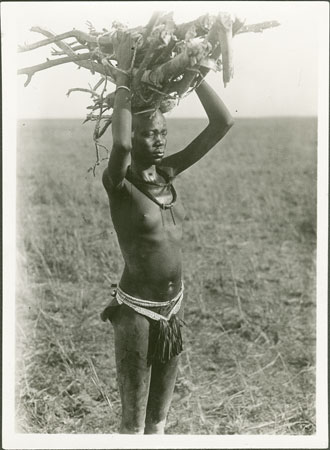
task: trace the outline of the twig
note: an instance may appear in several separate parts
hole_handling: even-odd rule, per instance
[[[66,95],[68,96],[73,92],[84,92],[89,93],[93,96],[91,97],[97,97],[99,100],[100,96],[95,90],[83,88],[72,88],[70,89],[69,89]]]
[[[88,171],[88,173],[91,169],[93,172],[94,177],[96,168],[100,163],[100,162],[104,159],[100,160],[99,151],[99,147],[103,148],[106,150],[107,156],[109,155],[109,151],[106,146],[103,145],[98,142],[98,140],[100,137],[100,131],[99,133],[101,119],[106,117],[104,116],[102,117],[104,110],[103,106],[104,96],[105,91],[106,93],[107,85],[107,78],[105,78],[105,82],[100,96],[98,101],[100,102],[100,111],[96,119],[96,124],[94,129],[93,138],[95,145],[96,157],[96,161],[94,165]],[[108,124],[104,130],[104,126],[102,129],[103,133],[108,126]],[[111,122],[111,117],[107,119]],[[92,113],[90,116],[93,117]]]
[[[250,426],[244,429],[244,431],[246,430],[250,430],[262,428],[270,425],[275,424],[275,421],[269,421],[271,422],[267,422],[253,426]]]
[[[97,162],[99,162],[98,142],[99,134],[100,122],[102,118],[103,111],[103,106],[104,94],[106,90],[107,86],[107,79],[105,79],[105,82],[100,96],[99,97],[100,105],[100,109],[97,121],[95,127],[93,136],[94,142],[95,142],[97,151],[96,150],[97,158]]]
[[[246,320],[242,309],[241,300],[239,295],[236,281],[232,264],[230,260],[228,259],[229,264],[231,273],[232,279],[234,286],[235,297],[236,297],[238,308],[240,316],[241,319]]]
[[[66,54],[64,51],[60,51],[53,48],[52,47],[52,52],[51,52],[53,56],[60,56]],[[79,50],[86,49],[86,46],[82,45],[78,44],[80,45],[74,45],[76,46],[70,45],[70,46],[73,51],[77,51]]]
[[[91,121],[98,121],[99,117],[99,114],[94,114],[90,113],[89,115],[88,113],[87,119]],[[112,116],[108,115],[104,115],[103,114],[102,119],[110,120]]]
[[[285,381],[287,382],[283,383],[283,386],[285,386],[290,383],[292,383],[292,381],[300,376],[304,373],[311,371],[314,371],[315,374],[315,368],[314,366],[310,366],[310,367],[303,369],[300,371],[294,376],[289,379],[289,381]]]
[[[83,41],[85,43],[90,43],[97,44],[97,38],[78,30],[71,30],[73,31],[66,32],[35,43],[21,46],[19,46],[18,51],[20,52],[24,52],[36,49],[47,45],[52,43],[56,43],[64,39],[72,37],[76,38],[81,45]],[[39,32],[39,27],[32,27],[30,31],[35,31]]]
[[[295,390],[296,388],[293,383],[292,380],[291,373],[290,375],[290,370],[289,370],[281,353],[279,352],[278,351],[278,355],[282,363],[282,364],[288,375],[288,380],[289,381],[285,382],[290,384],[292,389]]]
[[[151,42],[150,46],[141,63],[139,66],[138,70],[134,77],[133,82],[133,87],[136,88],[139,84],[142,77],[149,63],[154,55],[155,50],[159,45],[158,39],[154,38]],[[143,38],[145,43],[150,35],[161,14],[160,12],[155,12],[152,16],[148,24],[145,32]]]
[[[278,358],[280,357],[279,354],[274,358],[275,359],[263,367],[260,368],[256,371],[248,375],[249,378],[261,372],[263,372],[270,367],[274,365]]]
[[[161,12],[157,11],[153,13],[147,25],[144,33],[143,34],[143,39],[145,43],[147,39],[151,33],[157,22],[162,14]]]
[[[23,74],[27,75],[27,79],[24,85],[26,87],[30,82],[33,76],[36,72],[44,70],[55,66],[64,64],[70,62],[78,61],[83,60],[88,60],[91,54],[90,53],[86,53],[82,54],[68,57],[60,58],[56,60],[49,60],[44,63],[39,64],[34,66],[23,68],[18,70],[18,76]]]
[[[110,118],[106,121],[104,125],[101,129],[98,134],[98,138],[101,138],[109,126],[111,125],[112,121],[112,115],[111,118]]]
[[[101,77],[101,78],[94,87],[93,90],[96,91],[100,86],[104,81],[105,83],[106,77]]]
[[[262,32],[266,29],[275,27],[280,26],[280,23],[276,21],[268,21],[256,24],[246,25],[243,26],[235,33],[238,34],[249,32],[256,32],[254,33]]]
[[[109,159],[108,157],[104,158],[101,158],[98,163],[96,163],[87,170],[87,174],[88,173],[92,171],[94,176],[95,176],[96,167],[102,162]],[[101,144],[97,144],[100,145],[101,147]]]
[[[113,407],[107,395],[103,390],[98,376],[96,370],[92,361],[91,358],[88,358],[88,362],[91,370],[93,373],[93,374],[91,377],[92,380],[94,384],[100,392],[103,398],[106,400],[111,412],[113,412]]]
[[[31,239],[30,244],[32,248],[38,255],[39,256],[45,271],[46,271],[47,275],[51,277],[52,275],[52,273],[47,263],[43,254],[36,244],[35,243],[33,239],[32,241]]]
[[[66,55],[71,56],[75,55],[75,52],[72,47],[68,44],[64,42],[60,41],[55,41],[57,42],[54,42],[59,48],[63,50]],[[31,28],[31,31],[39,33],[49,38],[54,38],[56,35],[52,32],[44,28],[38,27],[35,27]],[[83,63],[79,63],[80,65]]]
[[[83,67],[89,70],[93,73],[97,72],[104,76],[109,76],[109,75],[103,65],[95,62],[89,61],[72,61],[80,67]],[[54,43],[61,49],[69,56],[75,56],[76,54],[69,45],[62,41],[58,41]],[[30,30],[41,34],[50,38],[56,35],[50,31],[40,27],[34,27]]]
[[[22,360],[23,366],[23,371],[25,384],[27,392],[30,398],[31,398],[30,388],[27,376],[26,370],[26,366],[24,361],[24,357]]]

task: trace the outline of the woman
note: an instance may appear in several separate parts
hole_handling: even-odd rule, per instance
[[[113,145],[108,166],[103,173],[103,183],[109,198],[111,215],[125,263],[124,269],[114,299],[101,315],[103,320],[110,319],[114,327],[117,373],[122,405],[122,420],[120,432],[130,434],[162,434],[175,385],[179,356],[182,349],[181,327],[183,288],[181,262],[181,242],[184,213],[183,207],[173,185],[176,176],[202,158],[227,132],[234,123],[228,110],[213,90],[203,81],[196,90],[210,123],[186,148],[170,156],[165,156],[167,128],[164,116],[158,110],[143,114],[132,115],[131,107],[130,78],[124,73],[130,68],[132,57],[131,37],[124,33],[116,49],[118,65],[121,70],[116,80],[116,90],[113,119]]]

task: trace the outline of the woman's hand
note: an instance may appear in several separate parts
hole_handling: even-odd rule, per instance
[[[134,51],[134,42],[130,33],[122,30],[118,30],[115,35],[113,39],[113,44],[115,56],[118,63],[118,68],[119,68],[127,72],[131,67]]]

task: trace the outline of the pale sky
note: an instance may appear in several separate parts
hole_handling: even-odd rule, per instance
[[[68,31],[73,28],[87,31],[86,20],[92,22],[96,29],[109,28],[113,20],[118,20],[130,26],[143,25],[147,23],[153,10],[174,11],[174,20],[178,23],[188,21],[208,12],[228,11],[245,20],[247,24],[261,22],[267,20],[277,20],[282,24],[278,27],[266,30],[262,33],[246,33],[235,36],[233,41],[234,55],[234,79],[224,88],[221,73],[210,73],[206,79],[220,95],[234,116],[317,115],[318,79],[318,52],[322,44],[318,38],[318,31],[326,18],[325,2],[265,2],[209,2],[205,1],[191,2],[88,2],[11,2],[2,5],[2,21],[10,20],[11,27],[16,27],[17,44],[31,43],[44,38],[40,35],[29,31],[32,25],[38,25],[58,33]],[[71,117],[83,118],[86,113],[86,106],[91,103],[88,94],[74,93],[68,98],[65,93],[72,87],[88,87],[88,83],[95,84],[98,79],[97,75],[92,75],[85,69],[78,69],[71,63],[36,73],[29,86],[24,88],[25,76],[17,76],[17,118],[48,118]],[[205,115],[194,93],[185,99],[170,113],[169,117],[197,117]],[[17,67],[24,67],[43,62],[50,56],[51,45],[40,49],[13,55],[17,60]]]

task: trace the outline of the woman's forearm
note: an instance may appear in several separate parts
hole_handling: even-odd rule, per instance
[[[112,124],[113,144],[114,146],[130,151],[131,147],[132,114],[131,113],[131,92],[127,89],[130,89],[130,81],[128,76],[124,74],[120,74],[117,78],[116,83],[116,91],[114,103],[114,108]]]
[[[234,122],[232,117],[229,111],[225,105],[213,89],[204,81],[200,85],[196,90],[196,92],[201,102],[208,117],[211,126],[217,126],[221,125],[221,129],[224,126],[232,126]]]

